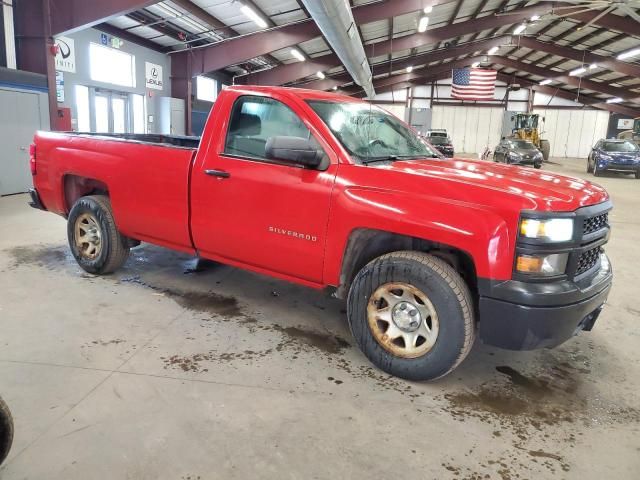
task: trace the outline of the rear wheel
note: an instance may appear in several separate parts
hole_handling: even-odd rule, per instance
[[[6,403],[0,397],[0,465],[5,460],[11,448],[13,440],[14,429],[12,416]]]
[[[540,149],[543,155],[543,157],[544,161],[548,161],[550,154],[550,142],[547,140],[540,140]]]
[[[69,244],[73,255],[78,263],[85,271],[95,274],[105,274],[112,273],[124,264],[129,254],[129,241],[117,230],[109,198],[103,195],[93,195],[80,198],[73,207],[69,215],[67,229]]]
[[[461,363],[470,351],[475,335],[475,325],[471,295],[464,281],[452,267],[440,259],[422,252],[395,252],[380,257],[369,263],[358,273],[350,289],[347,303],[349,324],[354,337],[364,354],[379,368],[390,374],[411,380],[432,380],[444,376]]]

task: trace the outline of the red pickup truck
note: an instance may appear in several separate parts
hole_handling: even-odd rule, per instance
[[[34,184],[31,205],[67,217],[69,245],[80,266],[91,273],[108,274],[124,264],[131,247],[147,242],[316,288],[331,288],[347,302],[348,321],[355,340],[369,359],[383,371],[409,379],[436,379],[453,370],[468,354],[477,333],[484,342],[511,350],[557,346],[581,330],[590,330],[604,305],[611,286],[612,272],[603,248],[609,237],[608,213],[612,206],[605,189],[588,182],[543,171],[459,158],[447,159],[396,117],[369,103],[332,93],[273,87],[233,87],[225,89],[216,101],[201,138],[142,135],[100,135],[84,133],[36,133],[31,162]]]

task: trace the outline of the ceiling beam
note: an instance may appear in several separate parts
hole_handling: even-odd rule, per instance
[[[411,86],[420,85],[452,76],[449,69],[465,67],[477,60],[481,57],[471,57],[434,68],[422,68],[414,71],[409,74],[400,74],[374,80],[374,86],[378,94]],[[499,72],[496,79],[507,84],[518,83],[520,85],[550,96],[572,101],[576,101],[576,93],[551,86],[543,86],[524,78]],[[617,104],[608,104],[600,99],[592,96],[582,95],[579,104],[634,117],[640,116],[640,109],[635,109]],[[351,87],[343,90],[346,94],[361,96],[365,94],[357,87]],[[500,64],[500,59],[496,58],[495,62]]]
[[[635,103],[640,103],[638,98],[629,98],[629,90],[610,86],[608,84],[586,80],[576,76],[571,76],[567,74],[563,75],[553,71],[530,64],[504,57],[490,56],[490,62],[511,68],[544,78],[551,78],[572,87],[584,89],[616,97],[620,97],[628,101],[632,101]]]
[[[109,20],[146,7],[158,3],[159,0],[120,0],[98,1],[74,0],[48,0],[50,5],[51,13],[51,27],[53,36],[67,33],[67,34],[91,27]]]
[[[208,25],[217,33],[231,33],[233,36],[238,34],[230,27],[225,24],[202,8],[197,5],[190,0],[170,0],[175,4],[194,17]]]
[[[601,67],[604,67],[612,71],[633,76],[640,77],[640,66],[635,64],[620,61],[615,59],[615,57],[607,57],[595,54],[585,50],[578,50],[553,43],[543,42],[530,37],[521,37],[519,41],[520,47],[524,47],[536,51],[543,51],[554,55],[581,62],[585,64],[597,64]]]
[[[93,28],[113,36],[120,38],[124,40],[144,47],[156,51],[163,53],[167,53],[167,48],[146,38],[136,35],[127,30],[124,30],[107,23],[100,23]]]
[[[221,41],[206,47],[196,48],[178,52],[173,55],[193,55],[193,76],[210,72],[232,65],[313,39],[322,35],[312,18],[295,23],[279,26]],[[354,7],[352,11],[357,24],[368,23],[390,17],[414,12],[427,5],[437,5],[451,2],[451,0],[388,0]]]
[[[369,58],[411,48],[432,44],[436,44],[441,41],[460,36],[473,32],[515,23],[529,17],[534,14],[546,10],[545,6],[536,5],[522,9],[512,16],[487,16],[454,24],[431,29],[423,33],[410,34],[402,37],[365,45],[365,52]],[[305,61],[280,66],[272,69],[237,78],[240,82],[248,84],[271,85],[280,85],[313,75],[318,71],[340,66],[340,62],[336,55],[324,55]]]

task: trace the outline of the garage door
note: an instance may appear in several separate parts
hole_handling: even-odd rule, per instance
[[[0,195],[4,195],[25,192],[32,186],[32,180],[29,167],[29,147],[33,140],[34,133],[41,127],[40,102],[39,94],[0,89],[0,127],[0,133],[2,144],[2,152],[0,156]]]
[[[484,149],[486,144],[493,150],[499,142],[504,110],[500,108],[462,107],[434,106],[431,128],[436,129],[445,128],[452,139],[455,151],[459,153],[463,152],[476,154]]]

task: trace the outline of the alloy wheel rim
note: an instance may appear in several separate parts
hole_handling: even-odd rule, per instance
[[[380,285],[370,298],[367,307],[367,313],[368,325],[375,339],[383,348],[397,357],[406,358],[417,358],[429,352],[436,343],[439,331],[439,322],[437,313],[431,301],[422,291],[407,283],[395,282]]]
[[[100,255],[102,247],[102,232],[99,224],[96,218],[92,214],[84,213],[77,218],[75,224],[75,244],[81,257],[91,260],[95,260]]]

